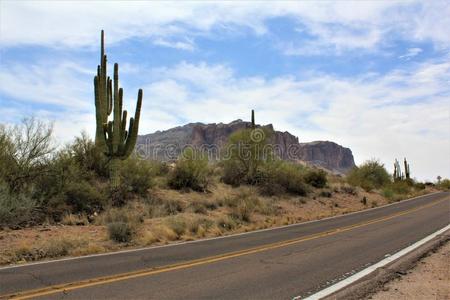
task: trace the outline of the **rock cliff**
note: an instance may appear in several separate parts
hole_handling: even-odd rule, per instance
[[[250,127],[251,123],[240,120],[236,120],[228,124],[218,123],[209,124],[197,123],[191,123],[164,131],[160,131],[150,134],[139,136],[136,147],[138,154],[150,159],[155,159],[168,161],[176,159],[184,147],[190,145],[207,150],[211,159],[218,159],[220,156],[220,152],[226,144],[230,135],[237,130]],[[275,152],[283,159],[303,162],[324,168],[336,173],[345,173],[355,166],[353,156],[350,149],[329,141],[318,141],[307,143],[300,143],[297,137],[287,132],[275,131],[272,124],[262,126],[273,132],[272,133],[270,144],[275,145]]]

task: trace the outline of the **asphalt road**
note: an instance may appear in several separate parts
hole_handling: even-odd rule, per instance
[[[323,220],[227,237],[153,248],[13,267],[0,269],[0,298],[14,294],[22,298],[57,299],[290,299],[296,296],[306,296],[364,268],[444,227],[450,223],[450,193],[440,193],[425,196],[383,207]]]

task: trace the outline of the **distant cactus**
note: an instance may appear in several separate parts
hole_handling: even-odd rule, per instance
[[[113,191],[118,188],[120,184],[120,178],[119,174],[120,160],[123,160],[130,156],[135,146],[137,138],[143,92],[140,88],[138,92],[137,104],[134,118],[130,118],[129,127],[128,131],[126,130],[127,110],[122,111],[123,99],[123,89],[119,88],[118,67],[118,63],[114,64],[114,71],[113,84],[106,71],[107,59],[104,50],[104,33],[102,29],[101,34],[101,63],[97,69],[97,76],[94,77],[95,103],[96,109],[96,123],[97,127],[95,140],[97,145],[103,149],[105,155],[109,158],[110,180]],[[108,117],[113,111],[113,121],[108,121]]]
[[[398,160],[396,159],[395,158],[394,167],[394,172],[393,177],[395,182],[396,181],[401,180],[403,176],[401,170],[400,164]]]
[[[410,179],[410,170],[409,165],[405,157],[404,160],[404,165],[405,175],[406,179]]]
[[[255,122],[255,118],[254,111],[252,108],[251,115],[251,125],[253,129],[256,127]]]

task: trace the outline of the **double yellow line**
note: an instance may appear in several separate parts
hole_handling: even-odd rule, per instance
[[[231,252],[223,254],[189,261],[181,263],[151,268],[130,272],[95,278],[79,281],[50,286],[42,288],[9,294],[0,296],[0,299],[28,299],[61,292],[65,292],[73,290],[105,284],[147,276],[173,271],[221,261],[242,256],[288,246],[294,244],[316,239],[348,231],[357,228],[384,221],[430,207],[447,200],[447,197],[442,200],[383,217],[364,222],[342,227],[327,231],[299,238],[292,239],[264,245],[239,251]]]

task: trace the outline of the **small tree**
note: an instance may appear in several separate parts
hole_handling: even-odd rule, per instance
[[[375,188],[380,188],[387,184],[391,182],[389,174],[382,163],[377,160],[371,160],[364,162],[361,166],[353,168],[347,176],[347,181],[353,185],[360,186],[366,190],[369,191]]]
[[[175,189],[179,189],[190,188],[196,191],[206,191],[209,183],[208,178],[209,174],[208,159],[206,155],[190,147],[187,147],[180,156],[173,171],[170,173],[168,182],[169,186]]]

